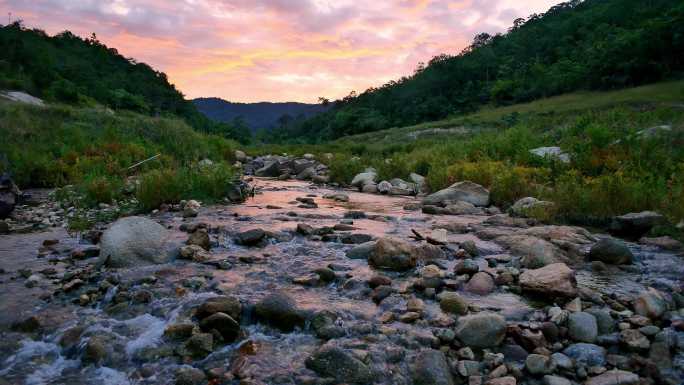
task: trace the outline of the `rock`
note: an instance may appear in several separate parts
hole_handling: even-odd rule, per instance
[[[202,370],[192,367],[188,366],[184,366],[177,369],[175,375],[175,385],[199,385],[203,384],[206,379],[206,376]]]
[[[586,312],[592,314],[596,318],[598,327],[598,331],[599,335],[612,333],[615,328],[615,322],[610,313],[610,311],[601,309],[591,308],[586,310]]]
[[[365,185],[374,184],[377,177],[377,172],[373,169],[367,169],[365,172],[357,174],[353,179],[350,184],[351,186],[356,187],[360,189]]]
[[[647,290],[640,293],[638,297],[634,301],[634,309],[637,314],[654,319],[660,318],[668,309],[668,305],[662,293],[653,288],[648,288]]]
[[[633,254],[623,242],[609,238],[604,238],[592,246],[589,252],[589,259],[593,261],[599,261],[610,264],[631,264],[633,259]]]
[[[504,318],[498,314],[486,312],[459,317],[455,331],[457,338],[467,346],[479,348],[488,348],[498,346],[504,339],[506,332],[506,322]]]
[[[381,194],[389,194],[389,193],[393,186],[387,181],[381,181],[381,182],[377,184],[377,191]]]
[[[531,354],[527,356],[525,362],[525,366],[529,373],[534,375],[547,374],[553,373],[555,371],[556,367],[555,361],[550,357],[538,354]]]
[[[585,312],[574,312],[569,315],[568,322],[568,333],[571,338],[577,341],[591,343],[595,341],[598,334],[598,327],[596,319],[593,315]]]
[[[305,319],[303,312],[298,309],[294,300],[284,293],[274,293],[268,295],[256,304],[255,309],[255,313],[258,319],[262,320],[279,329],[287,332],[291,331],[296,327],[303,327]]]
[[[479,271],[479,266],[474,260],[470,259],[465,259],[458,261],[454,268],[454,272],[458,275],[464,275],[462,274],[473,275]]]
[[[200,320],[219,312],[227,314],[233,318],[239,321],[241,313],[241,304],[237,298],[229,296],[218,296],[206,300],[195,310],[195,316]]]
[[[458,201],[447,204],[444,208],[442,208],[435,206],[425,206],[423,212],[425,213],[429,213],[430,208],[435,208],[432,214],[451,215],[481,215],[483,212],[482,208],[477,207],[469,202],[462,201]]]
[[[326,194],[322,197],[325,199],[329,199],[334,200],[340,202],[349,202],[349,197],[347,194],[341,193],[332,193],[330,194]]]
[[[328,268],[322,267],[324,268],[319,268],[315,270],[314,269],[314,273],[318,275],[319,279],[323,282],[330,282],[334,281],[336,277],[334,271]]]
[[[213,335],[210,333],[199,333],[191,336],[180,349],[179,352],[183,355],[190,356],[196,358],[203,358],[209,354],[213,351]]]
[[[381,285],[376,287],[371,294],[371,297],[373,301],[377,304],[378,304],[395,292],[395,290],[390,286]]]
[[[201,320],[200,327],[203,331],[208,332],[214,330],[218,331],[223,338],[225,342],[229,343],[235,341],[240,331],[240,324],[227,314],[221,312],[217,312]]]
[[[490,200],[489,191],[482,186],[469,181],[465,181],[456,183],[445,189],[436,192],[424,198],[422,203],[425,205],[445,205],[445,202],[450,201],[450,202],[463,201],[470,203],[476,206],[488,206]]]
[[[425,181],[425,177],[415,173],[410,173],[409,178],[415,185],[416,187],[416,191],[419,192],[424,192],[428,189],[427,188]]]
[[[516,385],[517,381],[515,377],[509,376],[505,376],[503,377],[502,377],[490,379],[484,384],[486,385]]]
[[[444,353],[438,350],[428,349],[419,352],[414,359],[411,368],[411,377],[414,385],[453,385],[454,382]]]
[[[490,293],[494,290],[496,286],[494,280],[488,273],[483,272],[475,273],[465,286],[466,290],[472,293],[480,295],[486,295]]]
[[[345,350],[333,345],[327,344],[322,346],[311,355],[305,362],[306,367],[314,371],[324,377],[332,377],[340,383],[352,383],[365,384],[373,382],[373,376],[371,370],[361,361]]]
[[[324,310],[317,313],[313,318],[311,322],[311,327],[317,337],[326,340],[344,337],[346,334],[344,329],[340,326],[336,325],[337,315],[331,311],[327,310]]]
[[[11,325],[11,329],[15,331],[27,333],[31,333],[36,331],[42,328],[42,325],[39,319],[35,316],[31,316],[19,321],[15,322]]]
[[[200,207],[201,206],[199,202],[195,200],[188,200],[183,206],[183,212],[182,214],[184,218],[186,218],[197,217]]]
[[[639,330],[631,329],[625,329],[620,332],[620,341],[624,346],[633,351],[641,351],[649,349],[650,346],[650,342],[646,336],[642,334]]]
[[[533,197],[526,197],[515,202],[508,210],[508,211],[511,216],[522,217],[528,217],[537,218],[549,212],[555,205],[551,202],[539,200]]]
[[[467,314],[469,302],[455,292],[450,292],[444,291],[438,296],[439,300],[440,308],[445,312],[459,315],[463,315]]]
[[[563,263],[556,263],[537,269],[526,270],[519,276],[519,282],[522,290],[541,295],[545,295],[565,297],[574,297],[578,294],[576,280],[574,271]]]
[[[508,235],[495,238],[496,242],[508,248],[512,254],[522,257],[522,263],[524,267],[533,269],[543,267],[547,265],[561,262],[562,252],[557,246],[543,239],[532,236],[524,235]]]
[[[555,361],[556,365],[559,369],[567,370],[571,370],[574,366],[573,360],[569,357],[562,353],[553,353],[551,356],[554,361]]]
[[[369,259],[375,248],[375,241],[370,241],[372,242],[367,242],[356,246],[346,252],[346,256],[351,259]]]
[[[279,163],[278,161],[269,161],[260,169],[256,170],[255,175],[259,177],[278,177],[281,173]]]
[[[312,178],[312,182],[316,184],[325,184],[329,182],[330,181],[330,177],[326,175],[313,175]]]
[[[169,325],[164,331],[164,338],[171,340],[184,340],[188,338],[192,335],[195,325],[191,323],[178,323]]]
[[[370,183],[362,186],[361,191],[361,192],[369,194],[373,194],[378,193],[378,186],[374,183]]]
[[[107,341],[103,337],[99,336],[93,336],[87,341],[83,355],[83,361],[91,363],[98,364],[105,360],[107,353]]]
[[[97,263],[99,265],[105,264],[115,268],[134,267],[152,264],[159,264],[168,262],[173,258],[168,240],[170,237],[169,233],[164,227],[149,219],[142,217],[133,216],[119,219],[110,226],[102,235],[100,256]]]
[[[564,163],[570,163],[570,157],[568,153],[563,152],[561,148],[556,146],[551,146],[549,147],[541,147],[529,150],[531,154],[544,158],[556,159]]]
[[[668,236],[664,236],[660,237],[656,237],[652,238],[647,237],[643,237],[639,239],[639,243],[652,246],[655,246],[665,250],[678,251],[684,249],[684,245],[679,241],[672,238]]]
[[[344,235],[340,238],[340,241],[344,244],[363,244],[371,241],[372,240],[372,236],[368,234],[354,233],[350,234]]]
[[[206,250],[210,250],[210,238],[206,229],[197,229],[195,232],[191,233],[186,243],[186,244],[191,245],[196,245],[201,247]]]
[[[179,250],[179,257],[183,259],[189,259],[194,261],[201,262],[205,261],[209,259],[209,255],[202,247],[195,245],[189,245],[187,246],[182,246]]]
[[[415,248],[409,243],[393,238],[380,238],[375,243],[368,260],[373,267],[384,269],[400,271],[408,270],[415,267],[417,263]]]
[[[243,162],[243,163],[247,161],[247,156],[244,151],[239,150],[235,150],[234,155],[235,159],[238,161]]]
[[[606,362],[606,350],[602,347],[593,344],[585,343],[577,343],[567,347],[567,348],[563,350],[563,354],[564,354],[572,359],[577,363],[587,366],[603,366]]]
[[[598,376],[591,378],[585,382],[585,385],[634,385],[639,383],[639,376],[633,373],[626,371],[615,369],[603,373]]]
[[[371,278],[368,282],[369,287],[374,288],[385,285],[386,286],[391,286],[391,279],[388,277],[381,275],[376,275],[372,277]]]
[[[563,377],[550,375],[546,375],[543,377],[543,381],[544,385],[572,385],[571,381]]]
[[[429,243],[441,245],[448,244],[447,231],[448,230],[439,228],[433,230],[430,235],[427,236],[426,239]]]
[[[644,211],[637,213],[631,213],[615,217],[610,226],[610,232],[614,234],[636,238],[638,238],[650,231],[653,227],[664,224],[667,222],[664,216],[656,212],[650,211]]]
[[[261,243],[261,241],[265,238],[266,234],[264,230],[257,228],[255,229],[251,229],[237,234],[235,239],[236,243],[246,246],[255,246]]]

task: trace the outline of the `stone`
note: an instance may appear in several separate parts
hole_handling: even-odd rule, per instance
[[[195,325],[191,323],[175,323],[177,324],[172,324],[166,327],[163,334],[166,339],[173,340],[184,340],[188,338],[192,335]]]
[[[546,375],[543,377],[543,381],[544,385],[572,385],[571,381],[563,377],[550,375]]]
[[[373,382],[373,376],[371,371],[368,366],[354,356],[348,351],[333,345],[327,344],[322,346],[311,355],[305,362],[306,367],[324,377],[332,377],[340,383],[349,383],[365,384]]]
[[[365,172],[357,174],[352,180],[350,184],[351,186],[356,187],[360,189],[364,186],[370,184],[374,184],[377,177],[377,172],[373,169],[367,169]]]
[[[484,312],[480,313],[459,317],[455,330],[457,338],[467,346],[479,348],[488,348],[498,346],[504,339],[506,332],[506,320],[500,315],[489,312]]]
[[[329,310],[322,310],[314,315],[311,322],[311,327],[317,337],[326,340],[344,337],[346,334],[344,328],[343,328],[335,323],[338,318],[338,315]]]
[[[415,248],[409,243],[393,238],[380,238],[375,243],[368,260],[370,265],[376,268],[399,271],[404,271],[415,267],[417,263]]]
[[[217,296],[206,300],[196,309],[195,316],[200,320],[219,312],[224,313],[236,320],[240,320],[241,310],[242,307],[240,302],[236,297],[228,296]]]
[[[135,267],[153,264],[168,263],[172,258],[172,254],[169,240],[170,234],[164,227],[149,219],[142,217],[133,216],[119,219],[110,226],[102,235],[100,256],[97,263],[98,266],[105,265],[118,268]]]
[[[478,273],[479,269],[479,265],[475,261],[471,259],[465,259],[458,261],[454,268],[454,272],[458,275],[464,275],[462,274],[471,275]]]
[[[11,326],[11,330],[27,333],[31,333],[37,331],[43,327],[39,319],[35,316],[30,316],[22,320],[14,322]]]
[[[593,343],[598,335],[598,327],[596,319],[593,315],[585,312],[574,312],[569,315],[568,322],[568,335],[574,340],[589,343]]]
[[[206,229],[199,229],[192,233],[191,233],[186,243],[188,245],[196,245],[201,247],[206,250],[210,250],[210,238]]]
[[[107,353],[107,341],[103,337],[99,336],[90,337],[86,344],[83,355],[83,361],[91,363],[98,364],[105,360]]]
[[[639,331],[634,329],[625,329],[620,332],[620,341],[624,346],[633,351],[641,351],[649,349],[650,345],[648,338]]]
[[[547,295],[559,297],[573,297],[577,295],[577,285],[574,271],[563,263],[555,263],[536,269],[527,270],[522,273],[519,278],[520,285],[523,291],[541,295]]]
[[[296,327],[303,327],[305,319],[303,312],[298,309],[296,303],[292,298],[285,294],[280,292],[276,292],[268,295],[256,304],[255,311],[257,318],[283,331],[290,332]]]
[[[522,263],[523,267],[529,268],[533,269],[543,267],[547,265],[561,262],[562,256],[562,252],[559,247],[543,239],[527,235],[504,235],[506,236],[496,237],[494,241],[508,248],[513,255],[522,257]]]
[[[551,356],[554,361],[556,364],[557,368],[565,370],[571,370],[575,366],[571,358],[562,353],[560,353],[556,352],[558,353],[553,353]]]
[[[502,377],[490,379],[484,384],[486,385],[516,385],[517,381],[515,377],[511,376],[505,376],[503,377]]]
[[[280,166],[278,161],[269,161],[261,168],[255,171],[255,175],[259,177],[277,177],[281,175]]]
[[[181,354],[197,358],[202,358],[210,354],[213,350],[213,335],[210,333],[199,333],[191,336],[185,343],[180,350]]]
[[[254,246],[259,245],[266,235],[265,231],[261,229],[257,228],[255,229],[251,229],[237,234],[235,239],[236,243],[246,246]]]
[[[199,385],[203,384],[206,379],[205,373],[201,370],[193,367],[188,366],[184,366],[177,369],[175,373],[175,385]]]
[[[230,316],[224,313],[218,312],[205,318],[200,321],[200,327],[203,331],[208,332],[215,330],[223,337],[224,341],[229,343],[234,341],[237,337],[240,331],[240,324]]]
[[[469,181],[463,181],[454,184],[444,189],[429,195],[423,199],[422,203],[425,205],[445,205],[445,202],[451,202],[462,201],[470,203],[476,206],[488,206],[490,201],[490,192],[482,186]]]
[[[660,318],[668,309],[668,305],[662,293],[653,288],[648,288],[648,289],[640,293],[633,303],[634,309],[637,314],[654,319]]]
[[[642,211],[644,212],[632,213],[614,217],[609,229],[611,233],[618,235],[636,238],[638,238],[650,231],[653,227],[664,224],[668,221],[666,219],[662,214],[651,211]]]
[[[369,259],[375,248],[375,241],[370,241],[372,242],[367,242],[356,246],[350,249],[346,252],[346,256],[351,259]]]
[[[440,307],[443,311],[452,314],[463,315],[467,314],[469,305],[468,301],[455,292],[446,292],[446,291],[439,294],[438,298]]]
[[[508,210],[509,214],[516,217],[537,217],[541,214],[545,214],[552,210],[555,205],[551,202],[539,200],[533,197],[525,197],[515,202]]]
[[[668,236],[664,236],[660,237],[643,237],[639,239],[639,243],[642,244],[658,247],[665,250],[674,251],[678,251],[684,249],[684,245],[679,241],[672,238]]]
[[[567,347],[563,351],[564,354],[572,359],[577,363],[587,366],[603,366],[606,362],[606,351],[604,348],[597,345],[586,343],[577,343]]]
[[[585,385],[634,385],[639,383],[639,376],[633,373],[626,371],[615,369],[613,370],[607,371],[595,377],[591,378],[585,382]]]
[[[472,277],[467,283],[465,287],[466,291],[476,294],[481,295],[486,295],[490,293],[494,290],[496,286],[493,278],[488,273],[482,272],[478,272],[472,276]]]
[[[592,246],[589,252],[589,259],[593,261],[600,261],[605,263],[617,265],[622,264],[631,264],[634,257],[632,253],[629,249],[623,242],[609,238],[604,238]]]
[[[525,366],[529,373],[536,375],[545,374],[549,374],[554,372],[556,367],[554,360],[550,357],[538,354],[529,354],[525,361]]]
[[[559,161],[563,163],[570,163],[571,159],[569,154],[563,152],[561,148],[556,146],[549,146],[547,147],[540,147],[530,150],[530,153],[539,157],[544,158],[554,159]]]
[[[453,385],[454,382],[444,353],[438,350],[429,349],[418,352],[411,367],[411,377],[414,385]]]
[[[389,193],[393,186],[387,181],[381,181],[381,182],[377,184],[377,189],[378,193],[383,194],[389,194]]]
[[[596,318],[598,327],[598,331],[599,335],[612,333],[615,328],[615,322],[608,310],[592,308],[586,310],[586,312],[592,314]]]

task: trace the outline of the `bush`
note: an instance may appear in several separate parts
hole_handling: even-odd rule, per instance
[[[90,176],[86,178],[82,184],[82,191],[88,204],[93,205],[100,203],[110,203],[121,195],[121,191],[123,186],[123,182],[120,178],[109,176]]]

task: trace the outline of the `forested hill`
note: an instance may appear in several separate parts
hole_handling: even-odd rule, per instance
[[[638,85],[668,78],[678,77],[684,67],[684,0],[575,0],[552,7],[546,13],[515,20],[507,33],[494,35],[484,33],[476,36],[471,45],[458,54],[437,56],[417,69],[414,74],[336,101],[330,111],[303,122],[293,123],[273,136],[286,140],[315,141],[435,120],[473,110],[486,104],[512,104],[582,89],[611,89]]]
[[[114,109],[130,110],[149,115],[172,115],[182,117],[196,129],[246,141],[249,137],[249,132],[238,130],[227,124],[214,122],[207,118],[168,81],[166,74],[152,68],[148,65],[120,55],[116,49],[108,47],[99,41],[95,35],[85,39],[66,31],[51,37],[41,30],[25,28],[20,21],[0,28],[0,89],[22,90],[49,101],[86,106],[99,104]]]
[[[311,117],[322,112],[326,111],[330,108],[321,104],[309,104],[293,102],[275,103],[266,102],[254,103],[237,103],[231,102],[218,98],[199,98],[192,101],[200,111],[210,118],[217,121],[231,123],[235,126],[239,125],[241,120],[253,132],[260,129],[270,129],[286,125],[297,119],[303,119]]]

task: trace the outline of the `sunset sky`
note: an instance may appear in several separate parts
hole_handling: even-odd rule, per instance
[[[268,101],[292,101],[315,102],[319,96],[335,99],[346,95],[353,90],[360,91],[412,73],[418,63],[441,53],[457,53],[470,42],[477,32],[503,32],[515,18],[545,11],[559,0],[375,0],[360,1],[340,0],[16,0],[0,0],[0,7],[6,22],[9,11],[13,20],[23,19],[27,26],[41,28],[52,34],[67,29],[83,37],[95,32],[100,40],[125,55],[147,63],[168,74],[170,79],[187,97],[214,96],[241,102]]]

